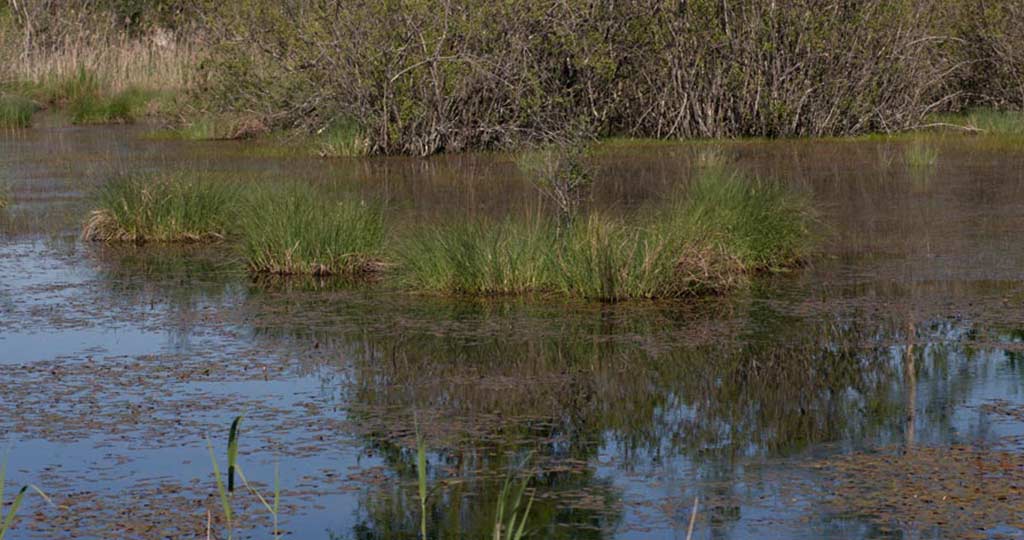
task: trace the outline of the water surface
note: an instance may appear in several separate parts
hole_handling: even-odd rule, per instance
[[[9,447],[12,482],[37,482],[65,508],[53,509],[33,500],[10,538],[205,538],[208,511],[219,520],[205,436],[223,459],[227,425],[243,412],[242,461],[248,476],[266,488],[278,463],[284,488],[282,528],[293,538],[415,538],[420,530],[415,467],[416,428],[430,449],[428,527],[435,538],[489,538],[498,493],[507,474],[531,476],[533,534],[545,538],[684,538],[695,497],[700,503],[694,538],[1021,538],[1022,477],[1024,336],[1024,144],[978,137],[935,138],[940,160],[934,168],[912,169],[903,163],[904,140],[737,142],[724,147],[739,168],[810,191],[823,213],[820,249],[806,269],[757,279],[749,289],[718,299],[605,305],[567,300],[507,299],[472,301],[406,294],[383,286],[325,287],[313,282],[256,283],[243,274],[230,248],[103,247],[76,240],[94,188],[116,171],[196,169],[249,178],[298,179],[386,201],[399,226],[536,209],[543,202],[506,155],[486,154],[418,159],[321,160],[297,157],[262,157],[253,143],[164,141],[148,138],[144,127],[44,127],[0,134],[0,179],[9,185],[15,203],[0,216],[0,436]],[[695,144],[605,146],[594,205],[626,213],[661,200],[694,175]],[[241,494],[239,527],[246,537],[270,538],[270,523],[251,496]]]

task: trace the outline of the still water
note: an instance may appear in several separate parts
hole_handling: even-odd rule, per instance
[[[416,464],[416,430],[428,448],[427,524],[430,538],[490,538],[498,496],[506,476],[528,477],[533,500],[528,527],[534,538],[685,538],[695,498],[699,506],[692,538],[1024,538],[1024,142],[983,137],[928,138],[940,151],[935,167],[913,168],[904,163],[905,140],[736,142],[723,146],[738,168],[809,190],[821,211],[820,248],[805,269],[757,279],[750,288],[722,298],[608,305],[563,300],[511,299],[472,301],[408,294],[381,285],[335,286],[309,282],[256,282],[243,274],[230,248],[110,248],[76,239],[92,190],[114,172],[189,169],[246,177],[301,179],[384,200],[403,224],[529,209],[541,200],[506,155],[486,154],[418,159],[325,160],[267,156],[255,143],[166,141],[149,138],[144,127],[54,127],[0,133],[0,176],[15,201],[0,216],[0,440],[8,451],[9,485],[33,481],[53,497],[58,509],[32,499],[9,538],[205,538],[208,519],[224,530],[205,439],[209,436],[223,466],[228,425],[242,413],[241,462],[247,477],[268,493],[278,466],[282,490],[281,528],[289,539],[416,539],[420,525]],[[594,204],[624,213],[664,196],[694,173],[694,144],[613,144],[603,148]],[[237,495],[238,538],[271,538],[272,524],[252,495]]]

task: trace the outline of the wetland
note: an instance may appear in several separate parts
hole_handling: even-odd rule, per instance
[[[383,203],[394,235],[459,222],[481,222],[540,211],[551,203],[505,153],[325,159],[263,151],[263,141],[191,141],[153,138],[150,125],[70,126],[43,116],[29,129],[0,131],[0,180],[6,205],[0,212],[0,434],[7,456],[7,488],[34,483],[53,500],[29,496],[6,538],[198,538],[228,536],[207,447],[209,438],[222,467],[231,419],[244,414],[238,452],[248,480],[266,495],[280,470],[280,532],[284,538],[417,539],[424,522],[430,538],[490,538],[507,477],[525,480],[530,502],[525,531],[534,538],[687,538],[695,498],[699,505],[691,538],[1019,538],[1024,414],[1020,407],[1024,353],[1024,144],[1016,136],[939,133],[853,139],[753,140],[712,143],[611,141],[598,144],[590,207],[614,219],[642,212],[702,176],[707,160],[725,160],[747,178],[770,179],[806,197],[816,214],[814,241],[801,264],[757,273],[724,294],[610,302],[581,295],[450,295],[410,289],[402,279],[353,280],[331,275],[283,276],[252,272],[239,242],[94,242],[81,239],[82,226],[110,179],[131,173],[144,180],[187,172],[247,185],[284,181],[330,196]],[[233,498],[235,537],[273,538],[272,519],[252,492],[239,489]]]

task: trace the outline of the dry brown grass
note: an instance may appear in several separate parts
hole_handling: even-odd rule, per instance
[[[55,48],[25,51],[7,57],[14,59],[6,68],[4,77],[10,81],[29,81],[42,84],[72,78],[83,69],[96,75],[109,86],[109,91],[118,92],[133,88],[156,91],[184,89],[188,83],[190,67],[197,61],[196,47],[189,44],[178,43],[171,37],[159,33],[136,39],[124,37],[112,39],[102,39],[85,35],[68,38]]]

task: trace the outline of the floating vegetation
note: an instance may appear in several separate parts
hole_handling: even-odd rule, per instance
[[[128,174],[115,177],[101,187],[96,197],[98,208],[90,213],[83,227],[82,237],[87,240],[110,242],[205,242],[223,240],[227,234],[229,224],[234,222],[235,210],[242,191],[237,183],[191,174],[153,175]]]
[[[242,211],[240,222],[243,255],[251,272],[286,275],[301,274],[320,276],[344,275],[364,276],[378,272],[384,268],[380,255],[384,240],[385,224],[382,205],[353,199],[330,200],[311,186],[303,184],[292,184],[280,188],[266,187],[257,191]]]
[[[868,518],[885,530],[916,529],[935,529],[943,533],[939,536],[961,538],[988,538],[986,531],[1000,525],[1019,527],[1020,508],[1024,505],[1024,493],[1019,489],[1024,481],[1024,454],[967,446],[946,447],[903,447],[883,448],[878,451],[839,456],[814,466],[823,469],[831,483],[829,504],[838,511]]]

